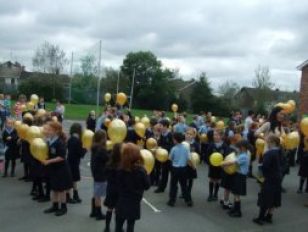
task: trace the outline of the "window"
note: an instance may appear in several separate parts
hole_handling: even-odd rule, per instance
[[[11,78],[11,85],[15,85],[15,78]]]

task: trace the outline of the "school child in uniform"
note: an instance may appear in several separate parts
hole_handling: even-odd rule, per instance
[[[112,214],[116,205],[118,198],[118,196],[116,178],[119,168],[121,160],[121,154],[122,144],[118,143],[113,146],[113,148],[112,153],[109,161],[107,165],[107,182],[106,197],[104,203],[104,204],[107,208],[106,219],[106,223],[105,227],[104,232],[109,232],[110,230],[110,225],[112,217]]]
[[[163,121],[162,119],[160,123],[161,125],[161,133],[160,137],[158,141],[158,145],[163,148],[167,150],[168,152],[169,153],[173,145],[173,139],[172,134],[169,129],[169,121],[165,119]],[[171,164],[169,160],[166,162],[161,164],[161,176],[158,187],[155,191],[155,193],[162,193],[164,192],[166,187],[167,187],[171,165]]]
[[[306,183],[305,192],[308,193],[308,150],[308,146],[306,147],[305,148],[304,136],[302,133],[300,136],[300,144],[298,148],[298,154],[300,163],[298,164],[300,165],[299,168],[298,175],[300,178],[299,189],[298,187],[297,193],[301,194],[303,191],[303,187],[306,180]],[[308,141],[307,140],[307,143],[308,145]]]
[[[43,97],[40,97],[39,101],[37,105],[37,108],[40,109],[46,109],[46,107],[45,102]]]
[[[151,118],[150,121],[150,127],[146,129],[146,131],[145,135],[146,139],[150,138],[154,138],[154,130],[155,130],[154,128],[157,123],[157,119],[155,118]]]
[[[169,156],[170,161],[171,159],[171,178],[170,189],[169,200],[167,204],[172,207],[175,205],[177,195],[178,183],[180,184],[183,196],[184,199],[187,205],[191,207],[193,205],[190,193],[188,192],[187,179],[187,166],[190,161],[190,152],[188,148],[182,143],[185,139],[185,137],[181,132],[177,132],[173,134],[173,139],[175,146],[171,150]]]
[[[95,132],[96,124],[96,118],[95,111],[91,111],[88,116],[87,120],[86,121],[87,129],[91,130],[91,131]]]
[[[101,198],[106,196],[107,178],[106,166],[109,158],[108,153],[106,149],[107,135],[104,130],[99,130],[95,132],[93,139],[93,144],[91,150],[91,170],[94,181],[94,187],[90,217],[94,218],[97,220],[101,220],[105,219],[105,215],[101,212]]]
[[[70,197],[70,193],[67,193],[67,199],[68,203],[81,203],[82,200],[80,198],[78,193],[77,184],[80,180],[80,161],[84,156],[86,154],[86,150],[82,146],[81,138],[82,132],[82,128],[81,124],[77,123],[73,123],[70,129],[70,137],[67,143],[68,153],[67,160],[71,171],[73,183],[73,198]]]
[[[185,141],[189,143],[190,147],[190,152],[195,152],[198,154],[200,154],[200,145],[197,141],[196,139],[197,133],[196,129],[192,127],[189,127],[186,132],[185,137]],[[193,182],[197,177],[197,172],[196,168],[191,165],[187,165],[187,186],[188,192],[191,196],[192,186],[193,188]]]
[[[16,160],[18,156],[18,149],[17,142],[18,138],[17,131],[14,129],[13,124],[13,120],[8,118],[6,121],[4,130],[2,135],[3,141],[5,145],[7,148],[5,152],[5,168],[3,177],[7,177],[8,175],[8,170],[11,162],[11,170],[10,175],[11,177],[15,177],[15,172]]]
[[[232,217],[242,217],[240,196],[245,196],[246,194],[247,189],[246,184],[246,180],[249,169],[249,157],[248,153],[250,146],[248,142],[244,140],[242,140],[235,145],[238,149],[238,153],[237,157],[235,161],[226,161],[222,163],[222,166],[234,165],[235,164],[237,165],[238,169],[234,176],[233,175],[232,181],[233,183],[231,189],[232,193],[234,196],[234,201],[233,208],[229,211],[229,215]]]
[[[220,201],[220,203],[223,209],[231,209],[233,205],[230,203],[229,199],[231,191],[233,184],[234,175],[232,173],[231,175],[222,170],[222,175],[221,182],[220,186],[224,188],[224,196],[223,200]],[[236,145],[242,138],[240,134],[236,134],[231,138],[229,140],[230,144],[228,154],[229,152],[229,154],[233,152],[238,153],[239,150]]]
[[[250,125],[250,127],[247,135],[247,139],[251,146],[251,156],[249,170],[248,177],[253,178],[254,178],[253,173],[253,161],[255,161],[256,157],[256,143],[257,137],[256,139],[255,133],[258,127],[258,123],[254,122]]]
[[[253,222],[259,225],[263,225],[265,223],[272,223],[272,220],[274,208],[277,208],[281,206],[281,172],[280,159],[281,153],[280,142],[280,138],[275,135],[269,135],[266,140],[268,145],[268,149],[263,158],[263,163],[261,167],[263,173],[264,181],[261,188],[261,192],[258,195],[259,216],[253,219]]]
[[[116,216],[116,232],[123,232],[123,226],[126,220],[127,224],[126,232],[133,232],[134,230],[135,221],[140,219],[141,215],[141,209],[140,203],[143,197],[143,194],[145,190],[149,189],[150,185],[150,180],[148,175],[143,167],[143,160],[138,146],[132,143],[128,143],[123,146],[121,158],[121,162],[117,177],[116,179],[118,195],[118,200],[115,208]]]
[[[47,170],[50,186],[52,193],[51,197],[53,205],[48,209],[43,212],[47,214],[53,213],[57,216],[61,216],[67,214],[66,196],[66,192],[73,187],[72,179],[70,170],[66,158],[66,138],[62,128],[62,126],[59,122],[51,121],[44,126],[44,132],[47,138],[49,149],[48,159],[42,162],[47,168]],[[61,207],[58,206],[61,204]]]
[[[215,167],[211,165],[209,161],[210,155],[214,153],[214,152],[218,152],[224,156],[224,157],[229,154],[229,148],[227,144],[222,140],[224,133],[222,130],[217,130],[217,129],[213,131],[213,143],[210,144],[207,150],[207,162],[209,165],[209,170],[208,174],[209,180],[209,193],[208,200],[209,202],[218,200],[218,194],[222,171],[221,167]]]

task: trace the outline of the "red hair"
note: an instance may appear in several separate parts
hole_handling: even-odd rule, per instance
[[[143,162],[143,159],[141,155],[140,150],[138,146],[132,143],[128,143],[123,145],[123,149],[121,157],[121,166],[120,164],[121,169],[128,171],[132,171],[135,168],[139,166],[142,166]]]

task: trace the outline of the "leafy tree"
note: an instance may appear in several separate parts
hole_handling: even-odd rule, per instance
[[[34,70],[37,71],[51,73],[58,74],[62,71],[63,71],[64,66],[68,63],[65,52],[57,45],[52,44],[46,41],[36,49],[35,54],[32,60]]]
[[[236,102],[234,100],[235,95],[239,92],[240,88],[240,87],[236,82],[230,81],[226,81],[226,82],[219,86],[218,91],[221,96],[220,97],[220,103],[224,105],[226,110],[230,112],[230,111],[234,110],[238,107]]]
[[[97,73],[97,65],[95,63],[95,56],[93,55],[86,55],[80,59],[81,63],[81,69],[83,73],[84,76],[88,76],[93,75]]]

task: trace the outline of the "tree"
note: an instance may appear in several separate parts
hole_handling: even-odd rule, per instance
[[[270,71],[268,66],[260,66],[260,65],[256,68],[255,73],[255,78],[253,81],[252,85],[255,87],[256,91],[256,101],[255,110],[262,113],[266,112],[267,105],[271,100],[272,96],[271,95],[271,90],[274,86],[274,82],[271,82],[271,78]]]
[[[226,82],[219,86],[218,91],[221,96],[220,95],[221,104],[222,104],[227,108],[225,109],[229,111],[234,110],[238,107],[236,102],[234,102],[234,98],[237,93],[239,92],[240,88],[240,86],[236,83],[232,81],[226,81]]]
[[[58,74],[63,71],[64,66],[68,63],[65,52],[57,45],[52,44],[46,41],[36,49],[35,54],[32,60],[34,70],[37,71]]]
[[[85,76],[93,75],[97,73],[97,65],[95,63],[95,56],[93,55],[86,55],[80,59],[81,65],[81,69],[83,73],[84,77]]]
[[[215,96],[212,94],[212,90],[206,76],[206,73],[202,73],[199,78],[194,87],[192,92],[191,97],[192,108],[194,113],[198,113],[201,111],[212,111],[215,107]]]

